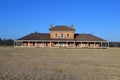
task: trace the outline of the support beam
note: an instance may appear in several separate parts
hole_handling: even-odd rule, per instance
[[[87,42],[87,46],[89,49],[89,42]]]
[[[51,40],[50,42],[50,49],[51,47]]]
[[[102,41],[101,43],[101,49],[102,47]]]
[[[44,42],[43,40],[42,44],[42,48],[44,48],[45,47]]]
[[[28,40],[28,47],[30,47],[30,42]]]
[[[23,47],[23,43],[24,42],[20,41],[21,43],[21,47]]]
[[[76,45],[74,40],[74,48],[76,48]]]
[[[68,49],[68,42],[66,42],[66,46]]]
[[[14,40],[14,48],[16,46],[16,42]]]
[[[58,48],[60,48],[61,45],[60,45],[58,40],[58,46],[59,44]]]
[[[89,49],[89,42],[87,42],[88,46]]]
[[[96,48],[96,42],[94,42],[94,48]]]
[[[37,47],[37,41],[35,41],[35,47]]]
[[[108,43],[108,49],[109,47],[109,41]]]
[[[81,43],[81,49],[82,47],[82,41]]]

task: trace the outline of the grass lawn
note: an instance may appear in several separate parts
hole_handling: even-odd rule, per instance
[[[60,49],[40,48],[22,48],[4,47],[0,47],[0,80],[120,80],[120,48],[98,49]]]

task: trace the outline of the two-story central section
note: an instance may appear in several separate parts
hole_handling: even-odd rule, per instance
[[[50,38],[52,41],[52,46],[55,47],[74,47],[74,34],[75,30],[73,25],[69,27],[65,26],[57,26],[53,27],[51,26],[49,30],[50,32]]]
[[[75,30],[73,26],[69,27],[65,26],[55,26],[57,27],[52,27],[49,29],[50,33],[50,39],[74,39],[74,34]]]

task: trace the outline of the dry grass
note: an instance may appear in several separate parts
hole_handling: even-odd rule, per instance
[[[101,49],[58,49],[40,48],[20,48],[4,47],[0,47],[0,80],[120,80],[120,50],[119,48]]]

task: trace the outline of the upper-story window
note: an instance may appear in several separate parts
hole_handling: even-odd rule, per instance
[[[56,34],[55,32],[54,38],[57,38],[58,36],[57,32]]]
[[[68,32],[67,34],[67,38],[70,38],[70,34]]]
[[[62,32],[61,34],[61,38],[64,38],[64,34]]]

